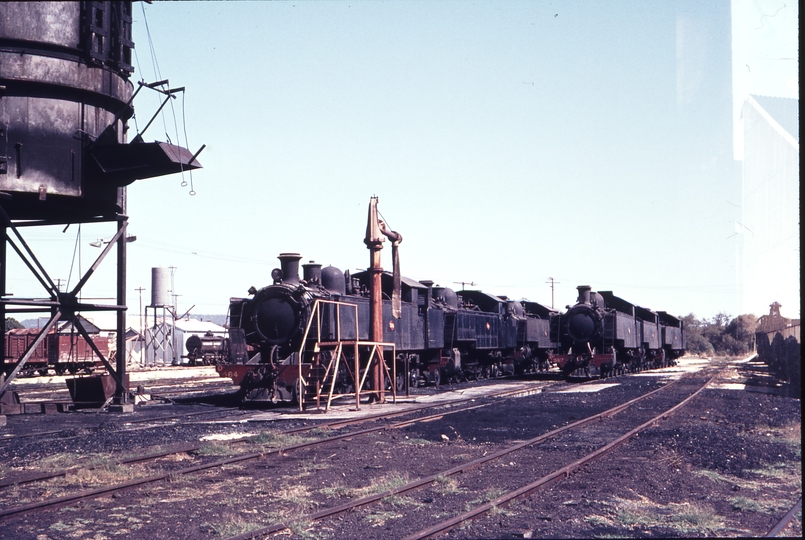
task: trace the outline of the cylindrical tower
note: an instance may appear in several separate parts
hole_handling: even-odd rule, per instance
[[[96,216],[111,216],[124,211],[124,192],[120,188],[136,180],[197,167],[186,162],[192,157],[189,151],[164,143],[126,144],[126,122],[132,115],[131,52],[134,44],[131,39],[131,1],[94,2],[0,2],[0,190],[12,196],[12,203],[4,206],[11,219],[48,219],[77,222]]]
[[[21,255],[46,289],[46,301],[51,317],[39,339],[60,320],[74,319],[78,303],[82,311],[117,310],[117,369],[108,368],[116,383],[115,405],[127,405],[125,338],[126,282],[126,229],[125,186],[137,180],[201,167],[189,150],[167,143],[142,141],[141,133],[127,145],[126,123],[133,113],[134,88],[131,82],[131,1],[84,1],[80,2],[0,2],[0,243],[0,293],[7,297],[5,253],[9,227],[21,239],[15,225],[24,221],[26,226],[94,222],[116,222],[117,230],[111,241],[117,248],[117,297],[115,305],[97,305],[80,302],[79,292],[108,251],[108,247],[72,292],[61,292],[29,249]],[[163,94],[166,103],[179,89],[170,89],[166,80],[137,86]],[[31,355],[22,354],[4,383],[0,383],[0,397]],[[5,309],[15,304],[13,298],[0,305],[0,319],[17,308]]]
[[[42,214],[39,208],[55,206],[46,199],[62,199],[63,205],[78,209],[75,201],[64,197],[92,200],[107,211],[121,205],[116,186],[92,181],[93,158],[84,151],[92,144],[121,144],[125,142],[124,123],[131,115],[132,84],[128,80],[131,71],[131,2],[0,2],[0,190],[12,193],[16,202],[25,205],[25,214]]]
[[[151,303],[150,307],[163,307],[171,305],[170,298],[170,268],[164,267],[152,267],[152,288]]]

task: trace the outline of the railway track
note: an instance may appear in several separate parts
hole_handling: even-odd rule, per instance
[[[780,520],[766,535],[766,537],[776,537],[789,525],[798,512],[801,512],[802,504],[802,500],[801,496],[798,500],[784,516]]]
[[[247,415],[250,413],[231,408],[227,408],[223,409],[218,407],[213,410],[189,412],[177,414],[126,420],[125,425],[129,425],[133,427],[124,427],[115,431],[122,433],[163,426],[177,423],[184,419],[196,418],[201,416],[216,415],[223,415],[226,419],[228,414],[233,420]],[[36,438],[40,439],[45,436],[57,436],[60,441],[77,438],[83,435],[74,435],[75,428],[62,429],[14,434],[3,434],[0,438],[0,443],[27,438]]]
[[[196,377],[184,379],[172,378],[130,381],[133,388],[140,384],[146,387],[150,395],[174,399],[180,397],[185,397],[194,393],[208,393],[212,391],[220,391],[231,392],[233,388],[231,381],[217,377]],[[41,382],[21,381],[26,384],[20,384],[18,380],[11,386],[11,390],[17,392],[22,403],[49,401],[71,402],[69,392],[64,382],[67,377],[54,377],[48,382]]]
[[[104,515],[104,508],[139,507],[142,499],[173,500],[177,491],[181,493],[185,486],[203,487],[203,491],[224,494],[237,485],[237,491],[228,496],[255,493],[273,494],[258,496],[256,500],[244,499],[240,508],[248,511],[247,516],[266,516],[263,520],[263,528],[275,528],[285,525],[277,530],[254,530],[254,524],[242,538],[269,536],[289,527],[296,534],[312,531],[333,537],[352,536],[359,534],[377,538],[383,529],[374,529],[372,518],[386,514],[408,513],[391,500],[398,498],[413,501],[418,512],[395,521],[381,536],[399,538],[419,533],[425,536],[442,534],[452,528],[460,527],[459,536],[468,534],[476,536],[494,535],[488,527],[497,525],[502,509],[508,502],[516,499],[516,492],[511,499],[503,500],[508,493],[527,487],[529,480],[544,480],[548,486],[566,477],[570,472],[545,479],[562,467],[575,464],[577,469],[585,465],[576,462],[592,451],[607,445],[617,436],[628,435],[630,431],[650,421],[660,409],[667,411],[690,393],[702,390],[698,387],[704,382],[703,371],[682,378],[684,387],[669,393],[662,390],[680,385],[666,385],[659,390],[643,396],[633,403],[629,401],[639,391],[646,392],[646,388],[656,389],[653,377],[629,377],[621,382],[631,379],[635,382],[606,391],[612,396],[597,402],[608,407],[616,402],[613,397],[624,397],[621,411],[602,411],[603,407],[598,407],[594,414],[583,414],[584,418],[564,426],[566,420],[554,419],[561,427],[546,434],[538,450],[530,449],[531,436],[524,442],[514,433],[500,439],[507,441],[506,449],[497,443],[475,442],[474,432],[468,432],[468,417],[475,419],[479,413],[481,422],[497,414],[498,409],[476,397],[469,397],[462,403],[442,403],[420,404],[415,408],[372,414],[362,418],[336,419],[311,425],[282,430],[278,435],[300,435],[306,438],[266,449],[232,441],[221,444],[231,450],[226,457],[207,455],[195,452],[202,446],[195,444],[188,448],[176,447],[173,452],[191,452],[194,463],[186,467],[188,456],[156,463],[156,467],[166,466],[175,468],[129,481],[106,487],[97,482],[98,489],[76,494],[67,494],[62,497],[49,497],[45,506],[29,509],[21,509],[19,503],[12,509],[13,499],[3,497],[10,513],[1,517],[5,529],[10,532],[35,518],[37,523],[47,523],[53,518],[57,524],[72,515]],[[530,398],[526,407],[509,402],[502,411],[533,410],[532,415],[540,414],[542,419],[553,417],[549,410],[563,406],[550,403],[570,404],[583,403],[600,394],[583,392],[585,385],[560,384],[541,386],[539,398]],[[568,446],[581,442],[575,457],[565,453],[566,460],[552,469],[533,473],[532,465],[542,465],[537,459]],[[389,462],[371,461],[371,453],[380,454],[392,447],[379,445],[399,444],[410,436],[415,442],[420,433],[426,436],[434,445],[398,446],[393,455],[404,461]],[[443,531],[428,533],[424,527],[435,527],[439,519],[423,520],[423,516],[455,518],[469,508],[470,503],[475,514],[467,519],[475,519],[473,525],[463,525],[463,521],[450,525]],[[449,479],[458,484],[464,495],[447,497],[454,505],[448,514],[442,506],[442,497],[434,495],[438,485]],[[203,518],[197,517],[194,509],[194,519],[214,523],[228,515],[216,515],[222,501],[217,497],[208,500],[204,497],[205,504],[197,506]],[[285,486],[297,487],[310,493],[314,502],[309,505],[285,499]],[[378,489],[385,484],[385,478],[400,467],[416,476],[406,476],[404,484],[394,487]],[[485,490],[483,481],[479,484],[478,477],[493,480],[495,488],[511,487],[504,493],[495,493],[493,498],[485,496],[480,500],[469,500]],[[197,529],[177,530],[157,534],[154,538],[181,537],[185,533],[197,537],[207,533]],[[439,442],[439,432],[452,436],[449,425],[456,426],[466,443],[459,438],[456,445]],[[534,385],[525,385],[505,393],[534,393]],[[24,495],[18,502],[32,501],[32,497],[20,484],[15,490]],[[357,424],[367,423],[377,419],[383,425],[363,426],[339,432],[344,428]],[[75,505],[83,498],[104,497],[91,505]],[[324,487],[341,485],[352,490],[350,495]],[[478,464],[450,474],[450,470],[477,460]],[[515,504],[512,511],[517,512],[530,503],[525,501]],[[325,466],[323,479],[327,483],[320,483],[318,474],[321,466]],[[60,506],[72,507],[56,513],[46,511]],[[233,531],[228,534],[216,532],[216,536],[238,538]],[[144,486],[161,481],[161,485],[137,490],[138,485]],[[611,381],[589,381],[590,386],[603,385]],[[341,483],[341,469],[352,477]],[[512,474],[517,477],[518,484],[509,486]],[[131,462],[150,457],[159,460],[156,454],[148,457],[144,454]],[[450,457],[451,453],[454,457],[467,456],[461,463]],[[428,467],[420,467],[427,461],[429,455],[433,457]],[[512,517],[509,526],[516,527],[517,517]],[[472,455],[465,453],[473,447],[479,452]],[[376,494],[354,496],[357,491]],[[493,521],[483,516],[491,510]],[[490,448],[484,457],[479,455],[485,448]],[[59,492],[42,488],[43,492],[50,491],[53,496]],[[345,496],[354,499],[342,505]],[[580,477],[574,475],[572,482],[578,483]],[[305,471],[314,471],[313,476],[307,477]],[[55,486],[69,487],[64,481]],[[510,430],[517,423],[508,422]],[[340,430],[335,435],[329,430]],[[680,421],[678,415],[672,424]],[[377,464],[390,466],[376,468]],[[508,465],[512,466],[509,471],[504,470]],[[510,477],[500,481],[507,473]],[[68,480],[74,487],[77,482]],[[410,495],[417,489],[422,492]],[[683,416],[691,414],[687,409]]]
[[[393,497],[430,486],[440,480],[462,474],[508,456],[523,449],[541,444],[562,434],[614,416],[666,390],[680,381],[675,381],[657,389],[624,403],[548,432],[526,441],[521,442],[474,460],[435,473],[397,487],[373,494],[354,501],[328,508],[288,521],[277,523],[230,538],[229,540],[247,540],[257,538],[264,538],[288,529],[296,523],[306,523],[325,519]],[[618,447],[631,437],[661,420],[685,405],[707,386],[715,375],[700,388],[681,402],[657,415],[626,434],[582,458],[523,487],[498,497],[493,501],[481,505],[471,511],[437,524],[432,527],[405,537],[407,538],[426,538],[447,530],[509,501],[517,497],[523,496],[568,475],[574,470],[600,457]]]
[[[686,405],[703,391],[717,376],[717,374],[709,378],[703,386],[679,403],[655,416],[596,450],[591,452],[563,467],[539,478],[523,486],[503,494],[492,500],[479,505],[471,510],[426,528],[405,536],[403,540],[414,540],[430,538],[451,529],[494,509],[507,504],[513,500],[530,494],[537,490],[548,486],[567,477],[576,470],[603,457],[624,444],[631,438],[673,414]]]
[[[425,422],[440,419],[445,416],[492,405],[492,402],[481,404],[472,404],[477,398],[472,397],[448,403],[442,403],[423,405],[400,411],[394,411],[350,419],[343,419],[282,431],[279,435],[294,435],[315,430],[336,429],[356,424],[418,413],[429,409],[451,407],[436,414],[401,421],[391,425],[382,425],[282,447],[239,455],[198,465],[140,478],[114,485],[69,494],[0,510],[0,520],[12,516],[52,507],[62,506],[70,503],[94,498],[139,486],[193,473],[257,459],[276,454],[282,454],[301,449],[389,429],[399,429],[418,422]],[[145,462],[174,454],[198,451],[205,444],[191,443],[167,450],[135,456],[115,461],[114,465],[120,465]],[[0,484],[0,488],[15,486],[48,480],[76,472],[79,468],[3,480]],[[492,393],[489,398],[504,398],[531,393],[535,391],[534,385],[523,385],[518,388]]]

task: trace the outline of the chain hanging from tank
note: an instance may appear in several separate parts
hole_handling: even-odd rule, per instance
[[[161,81],[162,77],[148,23],[144,1],[141,7],[148,43],[152,64],[152,68],[157,79]],[[182,89],[182,122],[185,141],[185,146],[189,148],[189,144],[186,126],[184,86]],[[173,117],[174,127],[177,143],[181,142],[179,135],[178,126],[176,122],[176,112],[174,108],[172,100],[168,99]],[[188,195],[195,196],[196,192],[194,188],[192,170],[188,168],[190,190]],[[188,182],[184,177],[185,170],[183,165],[180,161],[181,187],[188,187]],[[164,134],[170,143],[170,138],[163,114],[162,118]],[[188,163],[192,163],[207,145],[203,145]],[[138,70],[143,73],[136,50],[134,48],[135,58],[138,66]],[[165,104],[163,102],[155,116],[161,111]],[[163,81],[167,84],[167,78]]]

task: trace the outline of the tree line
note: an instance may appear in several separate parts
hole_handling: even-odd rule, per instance
[[[758,326],[758,318],[752,314],[744,314],[731,319],[729,315],[722,312],[717,314],[710,319],[706,318],[699,320],[692,313],[681,318],[686,332],[687,350],[689,354],[708,355],[724,355],[737,356],[746,354],[754,350],[755,332]]]

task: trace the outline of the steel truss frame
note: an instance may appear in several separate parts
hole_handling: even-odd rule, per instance
[[[126,308],[126,230],[129,216],[121,214],[109,217],[77,222],[69,221],[33,220],[29,221],[12,221],[0,203],[0,318],[4,323],[7,313],[35,313],[50,312],[50,317],[35,339],[27,348],[4,380],[0,377],[0,398],[7,391],[11,383],[21,371],[36,349],[60,320],[70,321],[86,341],[103,364],[116,383],[114,403],[120,405],[127,403],[128,393],[126,371],[125,314]],[[18,230],[23,227],[95,222],[117,222],[117,231],[94,262],[71,291],[61,292]],[[79,300],[79,293],[113,248],[117,247],[117,304],[84,303]],[[112,366],[93,342],[80,320],[78,313],[84,311],[117,311],[116,367]],[[7,248],[9,244],[47,292],[47,298],[31,299],[14,298],[7,293],[6,285],[7,271]],[[2,342],[3,365],[5,365],[5,327]]]

